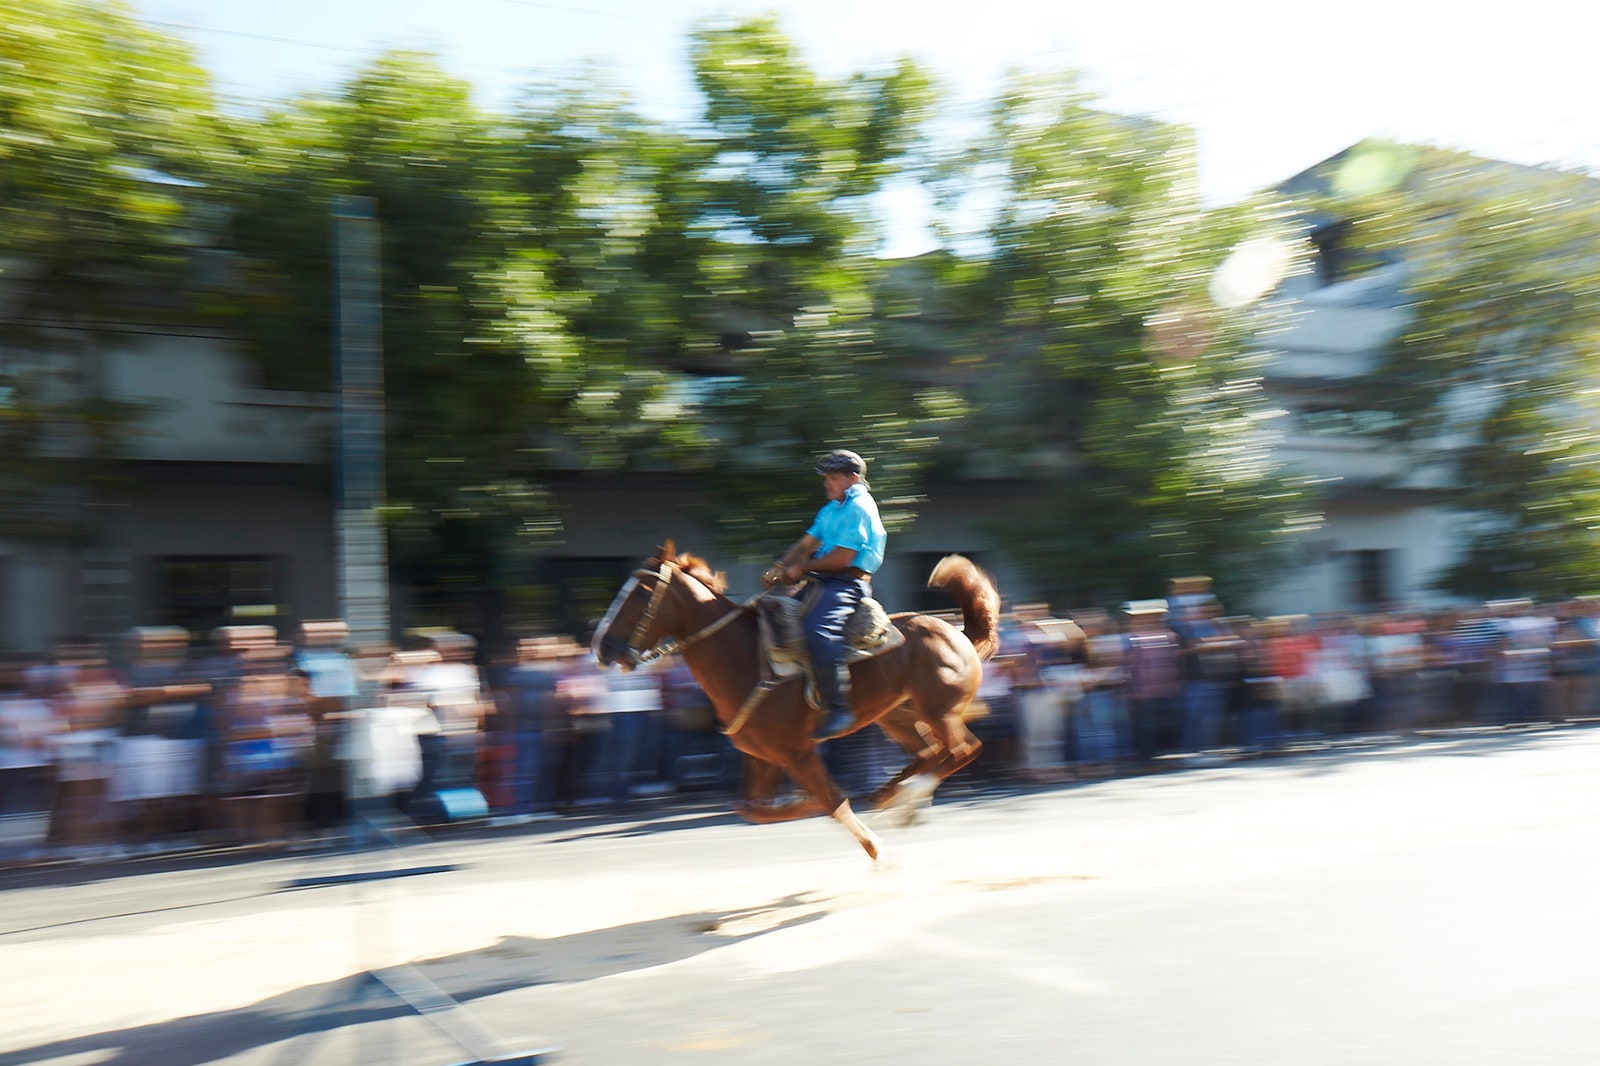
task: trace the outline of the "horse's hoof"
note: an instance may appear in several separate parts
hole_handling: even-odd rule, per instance
[[[903,827],[913,824],[917,819],[922,809],[929,805],[931,798],[939,783],[937,778],[929,774],[917,774],[905,780],[896,791],[889,808],[898,814],[897,822]]]

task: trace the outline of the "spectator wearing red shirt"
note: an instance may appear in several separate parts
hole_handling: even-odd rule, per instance
[[[1284,616],[1267,619],[1264,649],[1268,671],[1279,680],[1280,703],[1279,712],[1285,727],[1291,733],[1305,733],[1311,731],[1317,703],[1314,687],[1314,661],[1320,645],[1316,635],[1308,630],[1309,620],[1302,616]]]

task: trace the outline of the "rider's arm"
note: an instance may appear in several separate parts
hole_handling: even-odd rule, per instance
[[[783,570],[798,565],[811,557],[811,553],[822,546],[822,542],[807,533],[790,546],[788,551],[778,557],[778,569]]]
[[[787,554],[776,574],[777,583],[791,584],[800,580],[809,572],[822,573],[838,573],[854,566],[858,553],[856,548],[841,546],[833,549],[821,557],[811,558],[804,557],[798,561],[789,561]]]
[[[841,546],[834,548],[822,557],[807,560],[797,566],[804,572],[833,573],[841,572],[854,566],[859,553],[856,548]]]

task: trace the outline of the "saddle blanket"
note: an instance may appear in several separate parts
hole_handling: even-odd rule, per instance
[[[786,677],[809,669],[809,659],[805,645],[803,619],[815,593],[796,597],[769,597],[762,600],[758,614],[763,647],[777,677]],[[904,635],[889,619],[880,603],[865,597],[845,625],[846,663],[882,654],[904,642]]]

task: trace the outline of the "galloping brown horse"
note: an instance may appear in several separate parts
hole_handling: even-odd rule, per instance
[[[594,636],[593,651],[602,666],[619,663],[626,668],[678,651],[709,699],[721,729],[746,756],[740,813],[750,821],[773,822],[827,813],[841,822],[875,860],[882,842],[858,819],[828,772],[810,735],[817,711],[808,704],[799,679],[776,684],[765,679],[755,611],[726,597],[724,577],[694,555],[678,555],[669,540],[626,581]],[[927,584],[948,591],[960,606],[964,630],[931,615],[907,613],[890,618],[906,639],[897,647],[852,665],[853,730],[875,722],[912,755],[912,762],[867,800],[875,808],[926,800],[939,782],[977,757],[982,745],[964,726],[963,713],[979,686],[983,663],[996,649],[999,597],[992,581],[967,558],[952,554],[936,565]],[[806,794],[783,805],[771,802],[786,773]]]

